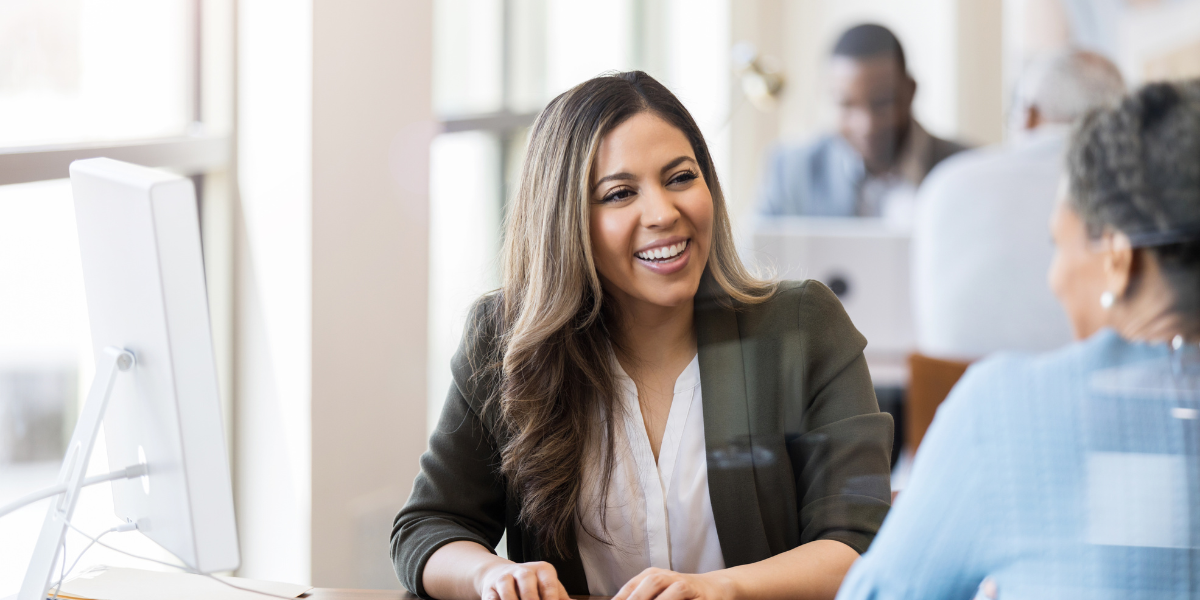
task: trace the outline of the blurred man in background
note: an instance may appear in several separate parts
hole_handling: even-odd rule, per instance
[[[939,358],[974,359],[999,350],[1046,351],[1066,344],[1072,340],[1069,322],[1045,283],[1054,250],[1047,230],[1062,172],[1062,157],[1070,124],[1093,108],[1115,104],[1126,90],[1120,72],[1111,62],[1098,54],[1077,50],[1063,50],[1034,61],[1019,81],[1013,113],[1014,142],[964,153],[943,164],[930,175],[919,193],[913,243],[914,307],[918,352]]]
[[[828,68],[837,109],[838,133],[825,135],[806,145],[778,147],[770,158],[761,188],[760,213],[765,216],[792,215],[827,216],[888,216],[909,211],[918,186],[937,163],[963,149],[962,145],[931,136],[912,117],[912,105],[917,85],[908,72],[902,45],[890,30],[879,25],[865,24],[846,30],[835,44]]]

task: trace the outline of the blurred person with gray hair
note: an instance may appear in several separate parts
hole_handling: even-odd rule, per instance
[[[1062,161],[1069,125],[1093,108],[1114,105],[1126,89],[1121,74],[1107,58],[1083,50],[1064,50],[1043,57],[1030,64],[1018,84],[1012,115],[1016,139],[1006,144],[962,153],[946,161],[931,173],[918,193],[913,242],[913,288],[917,349],[922,355],[967,361],[1001,350],[1045,351],[1065,345],[1072,339],[1068,319],[1046,285],[1045,274],[1054,253],[1044,226],[1052,211],[1062,171]]]

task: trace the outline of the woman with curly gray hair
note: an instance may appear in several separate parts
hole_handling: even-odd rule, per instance
[[[1078,342],[1049,355],[998,355],[972,367],[945,401],[918,453],[911,479],[872,546],[847,576],[838,598],[1042,597],[1051,598],[1194,597],[1200,587],[1200,570],[1195,551],[1200,542],[1200,82],[1148,84],[1115,107],[1094,111],[1076,124],[1068,157],[1068,172],[1051,228],[1057,251],[1049,282],[1070,316]]]

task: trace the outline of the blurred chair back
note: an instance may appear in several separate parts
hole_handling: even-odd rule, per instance
[[[915,453],[939,406],[969,366],[970,362],[940,359],[914,353],[909,355],[910,379],[905,418],[905,436],[906,444],[912,453]]]

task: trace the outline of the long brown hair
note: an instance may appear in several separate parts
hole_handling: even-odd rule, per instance
[[[774,292],[774,284],[753,278],[737,256],[725,203],[708,148],[697,125],[677,97],[649,75],[638,71],[601,76],[587,81],[553,99],[535,121],[516,194],[508,209],[502,258],[502,282],[499,301],[490,303],[494,314],[486,315],[499,333],[498,354],[489,361],[498,372],[500,385],[485,406],[503,428],[507,438],[501,449],[501,471],[521,506],[518,522],[533,532],[543,547],[564,557],[569,553],[582,487],[583,458],[599,415],[608,441],[613,439],[614,408],[619,394],[611,358],[615,348],[611,334],[616,313],[614,304],[605,294],[594,263],[589,232],[589,181],[596,153],[603,136],[638,113],[652,112],[683,132],[691,145],[714,204],[713,240],[705,274],[723,293],[719,300],[729,306],[762,302]],[[613,461],[612,442],[608,442],[601,461],[600,498],[606,497]],[[587,532],[602,540],[605,532]]]

